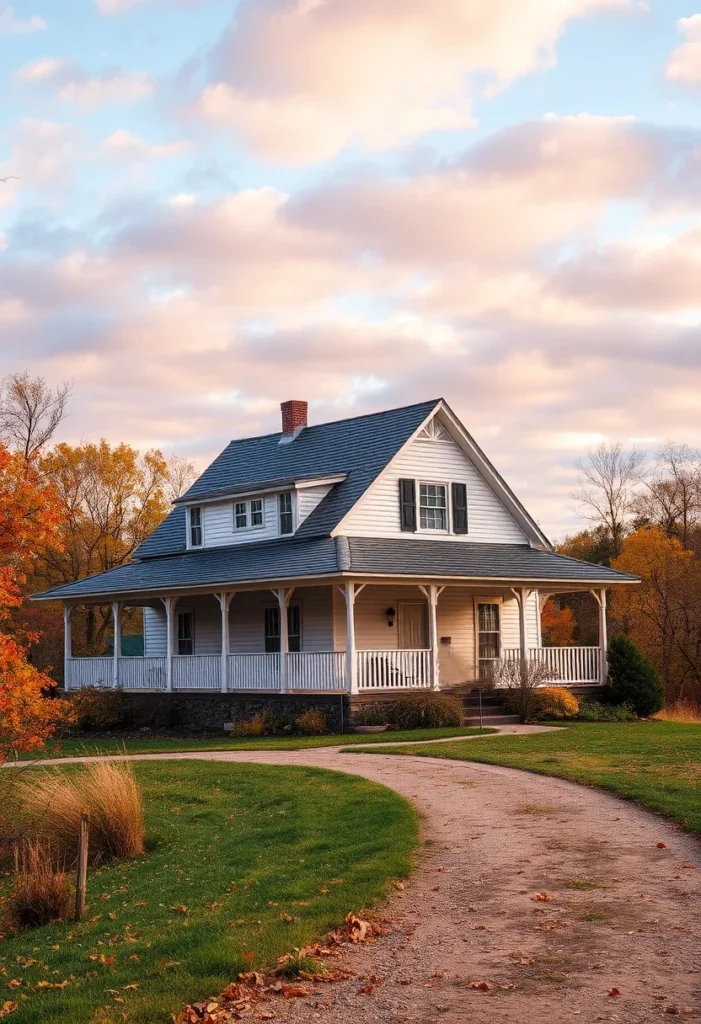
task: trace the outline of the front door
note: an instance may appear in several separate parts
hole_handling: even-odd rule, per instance
[[[399,650],[423,649],[428,648],[427,607],[425,602],[399,602],[398,629],[398,646]]]

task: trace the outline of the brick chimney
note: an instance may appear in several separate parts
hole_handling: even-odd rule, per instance
[[[282,434],[281,443],[288,442],[294,439],[300,431],[307,426],[308,402],[299,400],[289,400],[281,403],[282,425]]]

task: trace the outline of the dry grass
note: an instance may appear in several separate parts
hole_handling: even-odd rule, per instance
[[[71,887],[68,876],[62,869],[56,867],[55,858],[51,852],[37,843],[30,843],[23,846],[13,888],[4,910],[3,924],[13,931],[42,926],[66,918],[70,910],[72,899]]]
[[[701,707],[690,699],[681,699],[657,713],[654,717],[659,720],[663,721],[690,724],[701,724]]]
[[[144,825],[141,793],[131,765],[125,762],[105,761],[90,763],[69,776],[59,770],[44,772],[22,783],[17,797],[27,836],[48,846],[64,863],[74,863],[76,856],[81,812],[89,815],[89,860],[94,863],[106,857],[120,859],[137,857],[144,851]]]

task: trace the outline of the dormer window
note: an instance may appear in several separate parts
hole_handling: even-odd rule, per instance
[[[191,507],[189,510],[190,544],[191,547],[201,547],[203,542],[202,521],[202,511],[201,507]]]
[[[247,501],[234,502],[234,529],[238,531],[253,528],[259,528],[264,526],[264,520],[263,499],[260,498]]]
[[[292,496],[292,492],[284,492],[279,495],[279,531],[281,535],[293,534],[294,530]]]

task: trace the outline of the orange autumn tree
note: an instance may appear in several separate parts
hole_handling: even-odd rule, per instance
[[[686,549],[678,539],[667,536],[661,528],[641,528],[625,538],[620,556],[611,563],[615,569],[640,575],[641,585],[615,589],[613,597],[613,612],[635,644],[654,664],[664,682],[667,700],[672,702],[685,696],[698,700],[701,695],[701,563],[693,551]]]
[[[47,543],[59,524],[59,513],[53,488],[42,480],[34,464],[26,461],[20,453],[11,453],[0,443],[0,763],[12,751],[28,751],[40,748],[59,722],[69,717],[68,706],[62,702],[45,698],[41,691],[52,686],[52,680],[29,663],[27,656],[28,647],[34,637],[21,629],[13,619],[13,613],[22,603],[22,592],[37,546]]]
[[[573,610],[566,606],[561,607],[550,597],[544,604],[541,614],[541,627],[544,643],[549,646],[572,646],[576,622]]]

